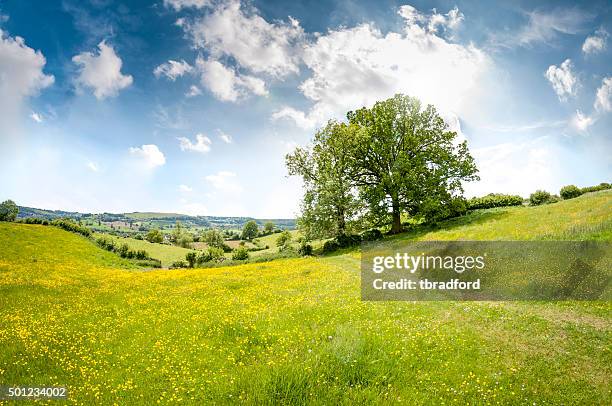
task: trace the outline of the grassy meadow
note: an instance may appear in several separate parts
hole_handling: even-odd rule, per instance
[[[612,404],[612,304],[608,302],[363,302],[360,298],[359,250],[329,256],[286,259],[219,268],[184,270],[150,270],[138,268],[77,235],[52,227],[0,222],[0,385],[66,385],[71,402],[90,404],[162,403],[333,404]],[[461,239],[472,240],[587,239],[611,240],[612,193],[608,190],[545,206],[480,210],[430,229],[416,229],[393,239]]]

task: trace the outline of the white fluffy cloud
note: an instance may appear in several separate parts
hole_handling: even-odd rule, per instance
[[[154,70],[154,75],[158,78],[163,75],[173,81],[182,76],[193,71],[193,67],[183,60],[180,61],[168,60],[169,61],[158,66]]]
[[[607,39],[609,35],[606,30],[600,29],[595,32],[595,35],[588,36],[582,46],[582,51],[587,55],[591,54],[595,54],[603,51],[606,47]]]
[[[129,148],[129,153],[141,159],[147,168],[153,168],[164,165],[166,161],[164,154],[160,151],[157,145],[151,144],[146,144],[139,147],[133,147]]]
[[[228,171],[220,171],[215,174],[205,176],[206,181],[215,189],[226,192],[240,192],[242,189],[238,183],[236,183],[236,174],[232,172]]]
[[[197,96],[202,94],[202,92],[199,87],[195,85],[191,85],[189,89],[186,93],[186,97],[190,97],[189,98]]]
[[[289,118],[304,129],[319,124],[331,117],[342,117],[346,111],[371,104],[399,92],[419,97],[425,102],[434,104],[444,111],[457,113],[489,66],[490,60],[484,52],[472,45],[465,46],[453,43],[438,35],[437,29],[443,24],[436,13],[428,16],[420,13],[410,6],[404,6],[398,11],[405,21],[403,32],[390,32],[384,35],[375,27],[370,24],[364,24],[351,28],[340,28],[318,37],[316,41],[306,46],[303,53],[303,61],[312,73],[299,87],[305,97],[315,103],[308,113],[286,106],[273,114],[272,119]],[[455,25],[460,18],[458,10],[444,16],[444,25]]]
[[[183,151],[191,151],[203,153],[206,153],[210,151],[211,140],[206,136],[202,134],[196,134],[196,139],[194,143],[189,139],[185,137],[178,137],[180,148]]]
[[[20,37],[10,37],[0,29],[0,132],[8,136],[12,134],[23,103],[26,98],[37,95],[39,91],[53,84],[54,77],[43,72],[46,60],[42,53],[27,46],[24,39]]]
[[[191,38],[195,46],[210,51],[215,60],[222,56],[230,56],[235,59],[240,66],[256,73],[263,73],[279,77],[291,73],[298,72],[300,41],[303,35],[303,31],[298,21],[291,18],[288,23],[269,23],[256,13],[253,9],[245,10],[238,0],[231,0],[219,6],[212,12],[198,19],[183,23],[183,27]]]
[[[572,71],[573,66],[570,59],[567,59],[558,66],[554,65],[549,66],[549,67],[545,73],[545,76],[549,81],[561,101],[567,100],[567,96],[574,96],[576,91],[577,83],[576,77]]]
[[[197,9],[205,7],[211,4],[211,0],[164,0],[164,6],[173,8],[178,11],[184,8],[197,8]]]
[[[196,61],[196,66],[201,76],[201,84],[210,91],[217,98],[222,101],[226,101],[235,102],[244,98],[250,94],[263,95],[268,95],[264,80],[248,75],[240,75],[233,69],[225,66],[218,61],[214,60],[207,60],[199,57]]]
[[[80,72],[76,81],[78,86],[91,88],[96,98],[100,100],[109,97],[116,96],[120,90],[129,87],[133,81],[132,75],[125,75],[121,73],[122,61],[111,46],[102,41],[98,45],[98,53],[84,52],[73,57],[72,61],[80,67]]]
[[[612,111],[612,77],[607,77],[602,80],[602,84],[597,90],[596,96],[596,100],[594,105],[597,111],[604,112],[608,112]]]

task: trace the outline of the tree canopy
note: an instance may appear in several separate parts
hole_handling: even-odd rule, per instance
[[[0,221],[15,221],[16,218],[19,212],[18,206],[11,200],[6,200],[0,204]]]
[[[258,228],[257,223],[253,220],[249,220],[243,227],[242,234],[241,238],[245,240],[250,240],[258,236]]]
[[[301,176],[304,182],[305,190],[299,224],[307,237],[338,236],[347,233],[347,225],[351,224],[358,228],[364,224],[389,227],[389,233],[402,232],[402,215],[430,220],[447,216],[455,210],[463,192],[462,182],[478,179],[476,166],[465,141],[459,142],[456,132],[451,131],[433,106],[423,106],[418,99],[399,94],[368,108],[363,108],[347,113],[348,123],[331,121],[316,133],[310,148],[298,148],[286,158],[289,174]]]

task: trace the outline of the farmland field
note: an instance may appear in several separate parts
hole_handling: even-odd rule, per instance
[[[612,400],[612,303],[602,302],[361,302],[358,250],[331,256],[288,259],[212,269],[178,270],[143,270],[97,247],[90,241],[57,228],[0,222],[0,384],[66,386],[74,403],[236,403],[303,403],[510,404],[610,404]],[[610,241],[612,192],[594,193],[547,206],[484,210],[442,224],[438,229],[412,231],[394,239],[595,239]]]

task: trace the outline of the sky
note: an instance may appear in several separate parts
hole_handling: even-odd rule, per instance
[[[318,127],[330,119],[345,119],[347,112],[401,92],[435,105],[452,130],[466,140],[480,171],[481,180],[464,185],[467,197],[495,192],[528,195],[538,188],[557,193],[564,184],[587,186],[612,181],[612,3],[608,1],[486,2],[440,1],[272,1],[160,0],[151,1],[75,0],[38,1],[0,0],[0,201],[9,198],[24,206],[86,212],[164,211],[198,215],[244,216],[281,218],[297,216],[301,194],[300,180],[288,177],[283,157],[297,146],[307,145]]]

